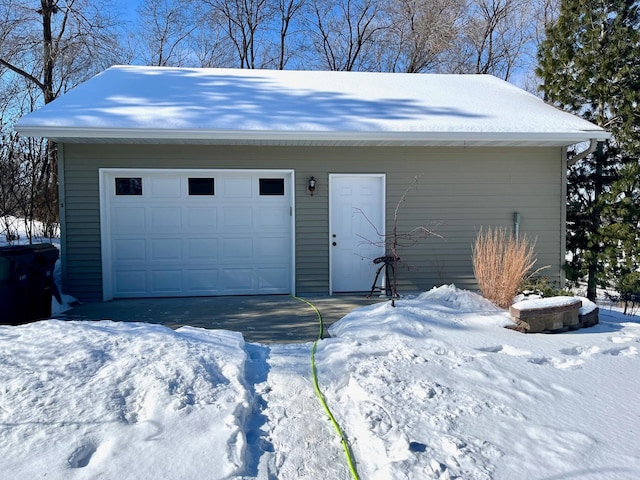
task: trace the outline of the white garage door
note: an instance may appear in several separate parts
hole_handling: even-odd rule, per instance
[[[291,293],[293,280],[292,197],[292,172],[277,171],[182,170],[178,171],[117,170],[103,169],[102,175],[103,273],[105,298],[261,294]]]

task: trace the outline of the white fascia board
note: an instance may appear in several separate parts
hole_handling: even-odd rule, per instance
[[[17,125],[16,130],[23,136],[48,138],[61,140],[66,139],[133,139],[166,141],[175,140],[213,141],[220,142],[224,140],[254,142],[261,141],[336,143],[344,142],[387,143],[410,143],[418,145],[422,142],[431,145],[441,142],[447,144],[455,143],[460,145],[471,144],[476,145],[484,143],[493,144],[503,142],[513,144],[557,143],[559,145],[569,145],[594,139],[600,141],[611,139],[611,134],[603,130],[562,132],[468,132],[464,131],[452,132],[444,131],[422,132],[355,131],[347,132],[325,131],[292,131],[210,130],[146,129],[107,128],[87,128]]]

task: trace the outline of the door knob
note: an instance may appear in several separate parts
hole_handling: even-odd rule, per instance
[[[333,246],[337,246],[337,242],[334,241],[332,244]]]

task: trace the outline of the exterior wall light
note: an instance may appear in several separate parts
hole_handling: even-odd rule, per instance
[[[311,195],[312,197],[316,188],[316,180],[314,176],[311,176],[308,181],[308,189]]]

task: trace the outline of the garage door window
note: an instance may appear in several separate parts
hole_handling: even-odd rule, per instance
[[[189,178],[188,180],[189,196],[213,196],[215,193],[215,185],[214,178]]]
[[[273,195],[280,196],[284,196],[284,179],[280,178],[273,179],[271,178],[259,178],[259,190],[261,196]]]
[[[116,195],[121,196],[123,195],[128,196],[142,196],[142,177],[128,177],[124,178],[120,178],[115,178],[115,187]]]

